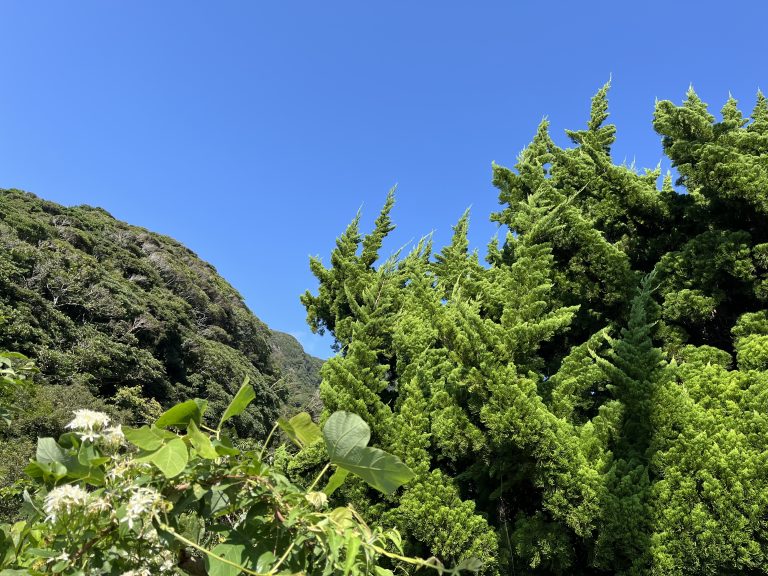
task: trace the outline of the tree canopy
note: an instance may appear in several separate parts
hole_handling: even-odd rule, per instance
[[[513,168],[492,166],[501,208],[491,216],[506,237],[489,244],[484,262],[468,246],[469,213],[457,222],[451,243],[437,252],[427,237],[406,254],[379,259],[394,202],[391,192],[370,234],[361,234],[359,213],[338,240],[327,268],[317,257],[310,262],[320,290],[302,296],[311,328],[332,333],[340,353],[323,365],[320,392],[326,411],[347,410],[364,416],[376,442],[406,462],[417,475],[393,497],[383,497],[358,482],[339,491],[404,534],[411,552],[452,561],[480,557],[485,574],[765,574],[768,563],[768,529],[764,520],[768,502],[768,352],[768,103],[760,92],[751,115],[745,116],[730,97],[717,120],[691,88],[682,105],[659,101],[652,120],[677,176],[615,163],[610,156],[617,130],[608,120],[607,84],[594,96],[587,128],[566,132],[574,146],[558,147],[544,122]],[[294,472],[311,469],[321,457],[308,450]]]

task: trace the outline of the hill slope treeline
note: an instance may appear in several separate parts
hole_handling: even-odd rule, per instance
[[[90,404],[92,396],[130,411],[129,417],[141,419],[144,412],[160,408],[191,397],[209,398],[211,419],[217,418],[245,377],[249,377],[258,395],[247,415],[238,421],[239,434],[261,436],[271,426],[285,397],[310,397],[318,382],[319,360],[307,356],[292,336],[273,332],[247,309],[240,295],[210,266],[175,240],[117,220],[103,210],[86,206],[64,207],[18,190],[0,190],[0,349],[22,352],[35,360],[41,372],[40,379],[57,405],[69,405],[68,398],[77,397],[79,407]]]
[[[484,573],[559,575],[768,575],[768,127],[768,102],[761,93],[750,116],[743,115],[731,97],[717,120],[691,89],[681,106],[665,100],[657,104],[653,124],[679,177],[676,189],[672,176],[613,163],[610,152],[617,130],[607,124],[607,85],[595,96],[587,128],[568,132],[573,148],[555,145],[545,121],[513,169],[493,166],[502,209],[491,217],[508,231],[504,242],[491,241],[484,266],[467,245],[467,214],[457,223],[452,243],[436,253],[427,238],[405,257],[375,264],[384,238],[392,228],[390,196],[370,235],[361,235],[357,217],[338,240],[327,268],[314,259],[310,266],[320,282],[319,292],[302,297],[313,329],[331,331],[343,353],[324,364],[321,397],[327,411],[347,410],[366,415],[374,441],[402,458],[419,475],[394,498],[385,499],[360,485],[343,488],[359,507],[404,531],[410,551],[454,561],[473,555],[484,559]],[[309,452],[296,472],[315,461]]]

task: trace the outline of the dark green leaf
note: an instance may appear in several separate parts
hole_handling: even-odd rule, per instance
[[[349,471],[343,468],[337,467],[333,475],[332,475],[323,491],[327,496],[331,496],[344,482],[349,472]]]
[[[164,412],[154,424],[159,428],[163,428],[171,426],[185,427],[189,421],[193,421],[199,426],[202,420],[203,414],[207,406],[207,401],[198,399],[191,399],[175,406]]]
[[[267,573],[271,568],[277,559],[275,555],[270,551],[266,551],[259,556],[256,563],[256,571],[262,573]]]

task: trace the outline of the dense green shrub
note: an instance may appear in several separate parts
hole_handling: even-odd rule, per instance
[[[468,247],[468,213],[458,221],[452,243],[437,253],[428,237],[405,256],[376,261],[384,238],[391,230],[391,194],[369,235],[359,233],[359,214],[339,238],[328,267],[313,258],[310,265],[319,282],[319,292],[302,297],[312,329],[331,332],[341,353],[323,366],[320,392],[327,411],[350,410],[365,416],[377,443],[402,458],[418,475],[397,498],[384,498],[363,486],[346,486],[344,495],[402,531],[409,551],[457,560],[480,556],[485,573],[566,574],[747,575],[768,574],[768,457],[768,256],[768,103],[761,93],[751,117],[744,117],[731,97],[717,121],[691,89],[681,107],[664,100],[657,104],[653,123],[680,178],[612,162],[610,152],[617,130],[607,123],[607,85],[594,97],[587,129],[566,132],[575,146],[563,149],[551,139],[545,120],[514,168],[492,167],[502,209],[492,215],[506,238],[490,242],[484,265]],[[295,472],[312,470],[320,455],[305,451]]]
[[[266,442],[259,451],[242,451],[234,447],[223,428],[232,418],[242,416],[257,393],[247,381],[234,396],[214,430],[205,425],[206,400],[189,400],[167,410],[151,425],[129,428],[114,425],[108,414],[88,409],[77,410],[58,441],[46,436],[38,439],[36,457],[25,470],[41,484],[32,496],[25,493],[24,520],[0,526],[0,575],[71,574],[150,575],[188,573],[215,576],[301,574],[393,575],[391,569],[399,565],[435,568],[439,572],[457,572],[461,567],[447,571],[437,559],[425,560],[404,556],[399,533],[366,524],[352,506],[331,508],[327,499],[350,473],[389,495],[414,475],[398,458],[367,445],[370,435],[367,425],[357,416],[342,411],[329,417],[321,431],[306,412],[279,423],[285,434],[301,447],[322,443],[330,461],[307,489],[294,485],[267,463]],[[323,478],[331,466],[336,470],[327,482]]]

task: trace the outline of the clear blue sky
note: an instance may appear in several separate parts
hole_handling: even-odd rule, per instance
[[[586,122],[591,95],[612,75],[611,112],[619,133],[614,158],[654,167],[661,158],[661,145],[650,124],[655,98],[681,101],[690,82],[717,113],[730,90],[749,112],[758,86],[768,89],[765,32],[768,13],[765,2],[525,2],[346,2],[56,1],[0,0],[0,187],[24,189],[59,203],[100,205],[119,218],[177,238],[210,262],[243,294],[252,310],[272,327],[295,334],[311,353],[327,357],[329,341],[309,336],[298,295],[315,284],[306,264],[311,253],[327,258],[335,239],[362,204],[368,228],[392,184],[400,183],[394,218],[399,227],[385,250],[391,250],[434,229],[438,247],[449,238],[451,225],[470,204],[473,212],[472,243],[482,249],[495,230],[486,217],[498,204],[490,180],[492,161],[511,166],[546,114],[560,143],[563,128],[579,128]]]

